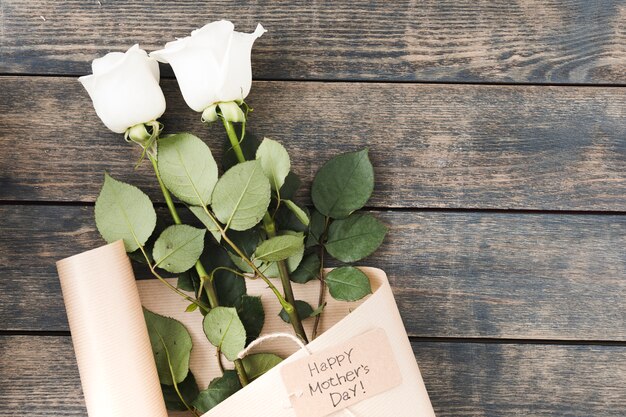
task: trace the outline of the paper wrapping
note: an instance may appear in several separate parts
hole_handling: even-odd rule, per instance
[[[87,409],[89,417],[124,417],[135,416],[168,417],[166,411],[134,275],[122,241],[108,245],[61,260],[57,264],[58,271]]]
[[[435,417],[434,413],[386,275],[382,270],[374,268],[361,268],[371,280],[373,294],[358,302],[335,301],[327,292],[325,299],[328,303],[322,315],[320,326],[321,334],[306,347],[313,353],[337,344],[376,328],[384,328],[390,341],[394,355],[402,374],[402,385],[349,407],[349,411],[338,411],[330,416],[387,417]],[[267,373],[208,412],[203,417],[253,416],[258,417],[295,417],[279,370],[284,364],[309,354],[287,339],[274,339],[256,348],[254,352],[273,352],[287,359]],[[183,323],[190,332],[193,343],[190,366],[201,390],[206,388],[211,380],[221,375],[218,367],[215,348],[207,341],[202,328],[202,315],[197,312],[185,313],[187,302],[156,280],[147,280],[137,282],[144,307],[160,314],[175,318]],[[281,306],[262,280],[247,280],[248,294],[261,296],[266,316],[262,335],[280,332],[292,332],[290,325],[283,322],[278,316]],[[315,280],[305,284],[293,284],[296,298],[317,306],[319,291],[319,282]],[[314,319],[304,320],[305,329],[310,336]],[[170,417],[189,416],[183,412],[170,412]]]
[[[191,334],[193,344],[190,367],[201,390],[207,387],[210,381],[220,375],[215,348],[207,341],[202,328],[202,315],[197,312],[185,313],[188,302],[157,280],[135,281],[122,241],[59,261],[57,265],[89,417],[167,416],[147,331],[140,303],[153,312],[174,318],[182,322]],[[402,374],[403,384],[337,412],[331,416],[406,417],[431,417],[435,416],[385,272],[374,268],[361,268],[371,280],[373,294],[358,302],[336,301],[326,294],[327,305],[320,321],[320,335],[306,347],[312,353],[343,342],[377,328],[384,329],[391,343],[393,354]],[[289,340],[274,339],[257,348],[254,352],[271,352],[288,359],[207,413],[203,417],[253,416],[258,417],[295,417],[279,371],[283,365],[309,354]],[[265,323],[262,335],[280,332],[292,332],[291,326],[279,319],[280,304],[263,281],[247,279],[248,294],[261,296],[265,312]],[[296,298],[317,306],[320,282],[315,280],[305,284],[294,284]],[[314,319],[304,320],[305,329],[310,336]],[[188,412],[169,412],[170,417],[188,416]],[[170,283],[176,285],[176,279],[169,279]]]

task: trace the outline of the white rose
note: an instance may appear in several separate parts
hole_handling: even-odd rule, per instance
[[[92,64],[93,74],[78,78],[90,96],[97,114],[106,126],[111,130],[117,133],[123,133],[132,126],[156,120],[164,113],[166,105],[164,96],[159,85],[159,71],[158,62],[149,56],[145,51],[134,45],[126,53],[116,52],[110,53],[101,58],[95,59]]]
[[[251,51],[254,41],[266,31],[259,23],[254,33],[248,34],[234,31],[234,25],[229,21],[222,20],[210,23],[199,29],[193,31],[191,36],[167,43],[164,49],[153,52],[149,55],[161,62],[170,64],[174,71],[184,98],[189,107],[200,113],[213,104],[220,102],[227,102],[245,99],[250,90],[252,81],[251,60]]]

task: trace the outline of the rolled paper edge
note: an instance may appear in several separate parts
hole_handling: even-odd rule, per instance
[[[65,304],[88,415],[92,417],[127,417],[131,415],[149,415],[153,417],[168,417],[166,410],[134,274],[122,240],[60,260],[56,263]]]

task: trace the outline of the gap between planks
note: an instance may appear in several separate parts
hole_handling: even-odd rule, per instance
[[[571,340],[549,339],[523,339],[501,338],[475,338],[453,337],[429,337],[409,336],[409,340],[414,344],[421,343],[454,343],[477,344],[525,345],[546,345],[569,346],[609,346],[626,347],[626,340],[622,341],[604,340]],[[5,336],[56,337],[64,337],[71,336],[71,331],[40,331],[18,330],[0,330],[0,337]]]

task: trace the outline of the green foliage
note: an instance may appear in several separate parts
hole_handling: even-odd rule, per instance
[[[144,251],[145,251],[148,258],[148,262],[141,249],[138,249],[132,252],[128,253],[129,258],[134,261],[146,265],[153,263],[152,252],[155,242],[158,237],[167,226],[164,221],[163,217],[157,217],[156,222],[156,226],[150,237],[143,246]]]
[[[213,283],[218,297],[219,305],[227,307],[235,307],[238,303],[242,295],[246,294],[246,283],[244,278],[226,269],[219,269],[213,273]],[[210,274],[219,267],[225,267],[231,269],[236,269],[227,252],[223,247],[212,242],[205,244],[205,252],[201,257],[201,261],[208,273]]]
[[[313,210],[311,216],[311,220],[309,225],[309,229],[306,241],[306,247],[308,248],[320,244],[320,240],[326,228],[326,217],[317,210]]]
[[[186,291],[191,292],[193,291],[195,295],[198,293],[199,285],[199,278],[197,272],[192,268],[178,275],[177,288]]]
[[[181,133],[158,139],[158,168],[163,181],[167,188],[182,201],[192,205],[210,205],[212,193],[217,181],[218,175],[217,165],[208,146],[200,139],[190,133]]]
[[[258,353],[249,355],[243,358],[242,361],[244,369],[250,381],[254,380],[267,372],[284,360],[275,354],[269,353]]]
[[[198,387],[194,376],[190,370],[185,378],[182,382],[177,384],[178,389],[186,403],[189,404],[195,399],[196,399],[199,393]],[[185,405],[181,400],[174,386],[161,384],[161,387],[167,409],[175,411],[188,411]]]
[[[241,321],[238,316],[235,308],[225,307],[217,307],[210,310],[203,320],[203,327],[205,334],[210,342],[215,346],[219,348],[228,360],[234,361],[240,351],[244,349],[246,341],[246,331]]]
[[[252,257],[258,245],[262,239],[261,233],[258,226],[257,227],[243,231],[228,230],[227,235],[236,246],[248,257]],[[227,248],[232,254],[235,251],[229,246]]]
[[[270,185],[269,181],[262,171],[260,164],[256,161],[249,161],[234,166],[225,173],[218,181],[213,193],[212,202],[213,210],[218,220],[229,228],[240,231],[249,229],[256,225],[263,217],[270,203]]]
[[[301,185],[301,181],[299,177],[293,172],[289,172],[289,173],[285,179],[284,183],[280,190],[280,195],[282,199],[293,199],[295,196],[297,191]]]
[[[171,385],[183,382],[187,376],[189,368],[189,359],[192,346],[192,341],[190,335],[184,326],[176,320],[153,313],[144,308],[144,317],[146,321],[153,353],[155,360],[159,377],[160,383],[166,385]]]
[[[308,318],[313,317],[314,310],[311,305],[306,302],[302,300],[295,300],[295,307],[298,313],[298,316],[302,321]],[[280,310],[279,317],[287,323],[290,323],[290,319],[287,313],[284,308]]]
[[[109,244],[119,240],[123,240],[126,251],[131,253],[144,245],[155,229],[156,223],[156,214],[149,197],[136,187],[120,182],[105,174],[105,180],[95,205],[95,220],[98,231]]]
[[[338,300],[349,301],[355,301],[360,299],[372,292],[369,280],[363,272],[356,268],[349,266],[334,269],[326,276],[325,281],[332,297]]]
[[[291,230],[297,232],[303,232],[303,233],[308,231],[308,224],[306,225],[299,219],[293,211],[288,208],[286,204],[281,204],[275,212],[274,219],[277,230]],[[308,209],[299,207],[304,213],[304,214],[308,220]]]
[[[237,375],[235,371],[231,370],[227,370],[222,377],[216,378],[211,381],[207,389],[203,390],[192,404],[200,413],[205,413],[207,412],[242,388]]]
[[[205,211],[203,207],[195,206],[189,206],[190,211],[198,218],[211,234],[218,243],[221,241],[221,234],[218,227]]]
[[[280,190],[283,185],[288,174],[289,174],[291,165],[289,156],[285,148],[278,142],[268,138],[264,138],[256,153],[256,158],[261,164],[263,172],[269,180],[273,190]]]
[[[297,253],[303,248],[304,242],[304,236],[301,234],[290,235],[292,234],[284,234],[286,235],[276,236],[264,241],[258,246],[255,252],[255,257],[260,260],[274,262],[284,260]]]
[[[153,251],[153,256],[157,266],[173,273],[181,273],[186,271],[192,267],[199,258],[203,251],[205,230],[199,229],[186,225],[174,225],[167,228],[160,236],[155,243]]]
[[[282,200],[282,201],[293,213],[302,224],[306,226],[309,226],[310,221],[308,216],[304,209],[301,208],[291,200]]]
[[[297,252],[289,257],[286,261],[288,271],[291,273],[297,269],[304,256],[304,246],[302,246]],[[278,264],[275,262],[270,262],[268,263],[263,263],[260,268],[263,273],[268,277],[279,277],[279,273]]]
[[[387,227],[370,214],[352,214],[348,218],[340,220],[335,220],[329,227],[327,240],[324,245],[330,255],[343,262],[355,262],[373,253],[382,243],[387,231]]]
[[[333,158],[320,168],[313,182],[311,192],[314,205],[321,213],[334,219],[339,219],[347,217],[353,212],[363,207],[370,197],[374,186],[374,173],[372,165],[368,157],[368,150],[364,149],[358,152],[346,153]]]
[[[218,300],[221,306],[232,307],[236,306],[239,300],[246,292],[246,287],[245,278],[232,273],[232,272],[225,270],[219,270],[214,275],[214,285],[216,289]]]
[[[241,258],[236,255],[229,252],[228,253],[228,254],[231,260],[236,267],[241,271],[245,273],[252,273],[254,272],[253,268],[249,266],[247,262],[245,262],[243,258]],[[263,262],[258,260],[253,262],[254,264],[257,268],[261,266]]]
[[[246,346],[258,337],[262,330],[264,325],[265,314],[261,300],[259,296],[242,295],[237,304],[237,313],[246,331]]]
[[[290,275],[290,279],[294,282],[298,283],[303,284],[314,279],[318,278],[321,266],[320,258],[317,253],[311,253],[306,255],[296,270]]]
[[[279,277],[279,272],[278,267],[276,262],[265,262],[257,259],[252,262],[266,277]],[[296,270],[303,258],[304,252],[304,246],[300,250],[286,260],[287,268],[290,273]],[[254,273],[253,269],[242,259],[233,254],[229,254],[233,262],[240,271],[247,273]]]
[[[327,302],[324,302],[324,303],[320,305],[311,313],[310,317],[314,317],[321,314],[325,308],[327,304]]]

